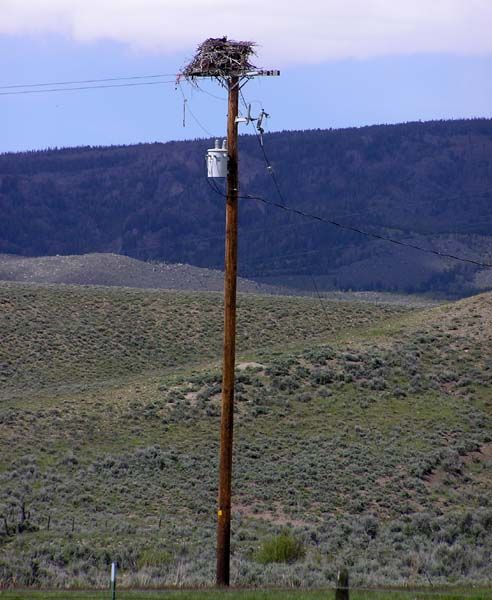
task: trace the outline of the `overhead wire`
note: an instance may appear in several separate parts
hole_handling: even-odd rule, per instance
[[[241,262],[241,268],[245,265],[251,266],[260,262],[270,261],[278,259],[283,259],[307,255],[320,252],[319,250],[314,250],[312,251],[308,251],[286,254],[275,256],[265,256],[265,255]],[[319,301],[326,318],[328,318],[328,314],[322,300],[320,292],[311,269],[309,269],[309,276],[312,282],[315,294]],[[214,180],[212,183],[209,177],[206,177],[207,183],[213,191],[223,197],[227,197],[227,195],[220,191]],[[275,271],[269,270],[268,274],[263,271],[262,276],[264,277],[273,275]],[[253,275],[242,275],[242,277],[258,277],[257,272]],[[300,224],[296,223],[294,227],[298,228]],[[265,234],[265,227],[263,231]]]
[[[337,221],[306,212],[294,207],[288,206],[285,201],[276,176],[264,147],[256,131],[256,136],[266,164],[268,172],[270,173],[281,202],[274,202],[260,196],[249,195],[242,195],[241,198],[258,200],[267,205],[275,206],[285,211],[314,220],[324,223],[374,239],[383,241],[422,252],[474,265],[486,269],[492,269],[492,263],[484,262],[433,249],[427,248],[414,244],[379,234],[374,233],[357,227],[342,224]],[[241,97],[245,107],[247,104],[241,91]]]
[[[314,249],[300,252],[279,254],[274,255],[266,253],[261,254],[248,259],[242,260],[239,266],[241,272],[239,276],[247,278],[268,277],[278,275],[287,275],[292,268],[287,266],[283,267],[278,265],[278,261],[303,256],[318,254],[324,251],[321,249]],[[207,184],[215,194],[220,195],[223,199],[228,196],[221,190],[214,180],[205,177]],[[306,226],[315,224],[312,220],[301,223],[291,223],[276,226],[276,229],[284,228],[295,229]],[[311,269],[306,266],[307,271],[306,275],[311,281],[313,287],[314,295],[319,298],[321,294]],[[222,234],[215,236],[210,236],[206,238],[195,238],[189,239],[186,241],[203,241],[213,239],[224,239],[226,234]],[[242,229],[242,233],[265,233],[263,228]],[[277,266],[263,267],[260,265],[267,262],[277,263]],[[345,217],[366,213],[363,211],[359,213],[348,213],[339,216]],[[240,198],[249,197],[239,195]],[[243,271],[246,266],[246,272]]]
[[[440,257],[474,265],[480,268],[491,269],[492,264],[441,251],[423,247],[415,244],[372,232],[304,211],[294,207],[288,206],[285,200],[276,175],[258,132],[254,130],[257,140],[269,173],[281,202],[275,202],[260,196],[247,194],[239,196],[240,198],[256,200],[268,205],[274,206],[288,212],[313,220],[324,223],[374,239],[390,243]],[[0,96],[88,90],[93,89],[103,89],[157,85],[176,83],[176,79],[163,81],[133,81],[142,79],[156,79],[162,77],[171,76],[175,77],[175,74],[152,74],[154,75],[65,81],[61,82],[26,84],[15,84],[4,86],[0,86],[0,90],[16,90],[14,91],[0,91]],[[207,136],[213,137],[212,133],[203,125],[190,108],[189,102],[184,93],[180,82],[178,80],[177,85],[183,97],[187,111]],[[74,84],[85,83],[115,82],[118,81],[132,81],[128,83],[109,83],[105,85],[87,85],[72,87],[59,87],[49,88],[50,85],[61,86],[73,86]],[[247,104],[241,89],[240,94],[243,103],[247,110]],[[200,90],[210,95],[207,91],[200,88]],[[43,88],[41,89],[24,89],[26,88]]]
[[[227,98],[219,96],[208,91],[203,88],[196,82],[195,82],[194,86],[201,92],[213,98],[222,102],[227,102]]]
[[[121,88],[145,86],[169,84],[174,84],[175,80],[170,80],[168,81],[155,81],[137,82],[120,84],[92,85],[72,87],[62,87],[43,89],[34,89],[0,92],[0,96],[8,96],[21,95],[38,94],[56,92],[65,92],[85,90],[98,89]]]
[[[256,138],[263,155],[264,160],[267,166],[267,170],[271,177],[277,192],[277,193],[283,202],[283,195],[280,186],[265,150],[263,140],[263,130],[259,131],[260,126],[258,122],[258,127],[254,129]],[[306,262],[306,265],[311,281],[313,285],[314,291],[327,320],[329,318],[317,285],[313,271]],[[249,111],[248,105],[240,88],[240,96],[246,110]],[[248,124],[253,124],[250,120]],[[262,115],[264,112],[263,107],[262,109]]]
[[[246,260],[242,260],[240,266],[241,272],[245,266],[250,268],[251,273],[241,273],[240,276],[246,278],[258,277],[258,268],[255,269],[256,264],[268,261],[273,261],[302,256],[309,254],[318,254],[322,250],[310,250],[300,252],[285,254],[270,255],[266,254],[258,255]],[[207,183],[213,192],[223,197],[228,197],[225,193],[221,191],[213,179],[206,177]],[[265,277],[279,273],[285,273],[285,269],[261,269],[261,276]],[[264,228],[249,228],[247,229],[241,229],[242,233],[264,233]],[[298,228],[301,226],[310,224],[311,223],[295,224],[282,225],[278,227]],[[225,239],[225,233],[216,237],[216,238]],[[319,290],[315,284],[315,292],[319,297]]]
[[[204,126],[191,109],[189,100],[184,93],[182,86],[180,81],[176,81],[176,86],[179,90],[183,98],[183,104],[187,111],[191,116],[195,122],[204,132],[209,137],[214,137],[214,135]],[[182,123],[185,123],[184,119]]]
[[[139,75],[123,77],[115,77],[96,79],[75,80],[38,83],[24,84],[18,84],[0,85],[0,90],[20,88],[25,88],[46,87],[55,86],[76,85],[83,84],[102,83],[120,81],[124,81],[161,78],[166,77],[177,77],[176,74],[169,73],[167,74]]]
[[[335,226],[339,228],[360,234],[364,236],[383,241],[422,252],[474,265],[486,269],[492,269],[492,264],[467,258],[449,253],[420,246],[393,238],[371,232],[355,227],[339,223],[339,222],[297,209],[278,202],[270,201],[260,196],[248,195],[244,195],[240,198],[257,200],[269,205],[271,205],[291,213],[296,214],[314,220]]]

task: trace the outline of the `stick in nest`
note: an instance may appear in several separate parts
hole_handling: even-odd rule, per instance
[[[192,82],[195,78],[204,77],[226,78],[232,76],[241,76],[256,68],[250,61],[250,57],[255,54],[254,48],[255,42],[228,40],[226,36],[221,38],[209,38],[199,45],[195,55],[191,62],[183,69],[181,75]]]

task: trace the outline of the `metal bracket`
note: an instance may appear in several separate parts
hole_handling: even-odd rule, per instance
[[[264,135],[263,121],[265,118],[269,118],[270,115],[264,111],[263,107],[258,117],[251,117],[251,104],[248,104],[247,109],[247,116],[238,116],[234,119],[236,124],[244,123],[248,125],[253,122],[256,122],[256,128],[259,133],[260,142],[263,147],[263,133]]]

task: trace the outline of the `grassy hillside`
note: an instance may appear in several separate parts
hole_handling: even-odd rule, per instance
[[[240,352],[237,381],[233,540],[233,582],[246,585],[319,586],[332,584],[339,565],[348,565],[354,584],[490,583],[490,557],[492,550],[492,350],[492,296],[485,294],[461,302],[418,311],[356,303],[318,303],[310,299],[243,296],[240,303]],[[220,390],[220,300],[217,295],[108,289],[1,285],[5,338],[2,361],[8,363],[2,388],[0,496],[4,520],[0,541],[0,576],[3,583],[82,586],[105,585],[110,560],[120,560],[123,585],[185,585],[211,583],[214,577],[215,508]],[[291,564],[265,561],[264,542],[282,533],[296,539],[302,550]]]
[[[87,382],[157,370],[169,371],[195,364],[206,364],[222,357],[223,298],[221,293],[201,293],[111,288],[56,286],[31,286],[0,282],[0,326],[3,338],[0,350],[2,390],[7,391],[24,388]],[[381,320],[404,311],[403,307],[382,305],[331,303],[329,314],[317,299],[243,295],[238,300],[238,351],[242,353],[292,345],[304,345],[306,340],[314,341]]]

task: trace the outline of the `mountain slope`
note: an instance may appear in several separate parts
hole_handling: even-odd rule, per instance
[[[79,148],[0,156],[0,206],[3,218],[0,236],[0,251],[25,255],[75,254],[93,252],[118,252],[137,258],[220,268],[223,260],[223,198],[206,184],[203,156],[211,140],[105,148]],[[484,260],[490,253],[492,213],[492,120],[481,119],[366,127],[333,131],[284,132],[267,135],[264,143],[286,203],[328,219],[427,248]],[[437,290],[457,294],[468,293],[483,285],[482,279],[476,283],[474,267],[405,249],[285,212],[255,200],[241,199],[240,273],[247,278],[306,286],[305,279],[315,273],[324,289],[342,288],[420,291]],[[242,192],[279,201],[255,138],[244,136],[240,139]]]

